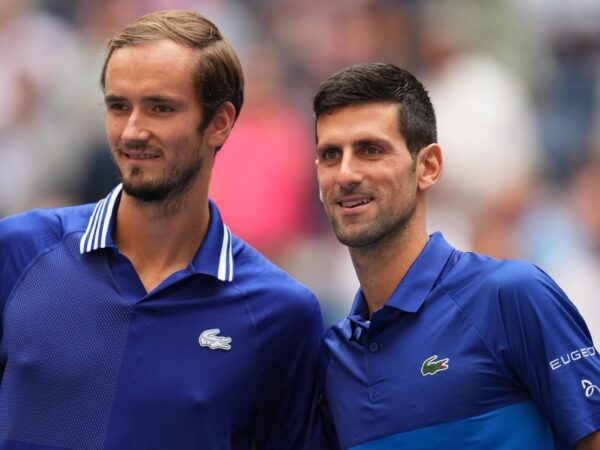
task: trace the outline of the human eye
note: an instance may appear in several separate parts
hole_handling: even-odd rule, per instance
[[[380,154],[381,154],[381,150],[379,147],[372,145],[368,145],[363,148],[363,150],[364,154],[368,156],[376,156]]]
[[[108,100],[105,102],[106,108],[107,110],[117,112],[124,111],[128,109],[126,102],[119,100]]]
[[[169,113],[174,111],[174,108],[166,104],[157,104],[153,106],[152,111],[160,114]]]
[[[340,151],[334,148],[326,148],[324,149],[319,151],[319,158],[320,160],[325,162],[329,162],[337,160],[339,155]]]

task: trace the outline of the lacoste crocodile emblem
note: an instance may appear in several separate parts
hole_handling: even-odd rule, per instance
[[[199,345],[203,347],[207,347],[213,350],[219,349],[226,350],[230,350],[231,346],[230,344],[232,340],[230,337],[218,336],[220,329],[209,329],[202,332],[199,337]]]
[[[422,365],[421,372],[423,376],[429,375],[433,375],[441,371],[447,370],[448,366],[449,358],[444,358],[436,361],[437,355],[433,355],[425,360]]]

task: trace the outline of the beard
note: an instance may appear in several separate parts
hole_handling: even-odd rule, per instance
[[[417,206],[416,192],[411,196],[401,201],[383,208],[377,216],[359,223],[351,224],[343,224],[335,215],[332,211],[326,208],[326,214],[337,238],[339,242],[351,248],[365,248],[369,247],[376,248],[382,245],[384,246],[403,234],[413,219]]]
[[[365,249],[370,248],[374,249],[386,246],[388,242],[392,242],[396,238],[404,233],[413,216],[413,210],[406,213],[402,216],[393,221],[377,222],[365,224],[358,229],[351,231],[340,226],[335,219],[331,220],[335,235],[340,243],[350,248],[361,248]]]
[[[198,160],[194,165],[176,173],[171,175],[167,178],[161,180],[143,181],[138,181],[134,178],[142,171],[138,168],[133,169],[128,180],[121,176],[124,192],[142,202],[149,203],[157,203],[166,201],[178,197],[189,190],[203,165],[202,160]]]
[[[165,173],[160,178],[148,179],[144,179],[143,169],[135,167],[125,176],[116,164],[120,179],[123,184],[123,191],[140,202],[149,203],[155,203],[170,202],[179,197],[190,189],[200,172],[204,164],[203,159],[197,154],[195,159],[187,164],[175,168]]]

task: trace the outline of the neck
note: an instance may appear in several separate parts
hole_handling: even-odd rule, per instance
[[[171,274],[188,266],[202,242],[207,231],[210,217],[206,199],[191,198],[179,199],[176,206],[172,201],[168,205],[142,202],[123,193],[117,213],[115,240],[120,252],[130,260],[146,289],[150,291]]]
[[[371,246],[350,248],[350,255],[359,281],[369,309],[369,315],[383,307],[403,278],[426,244],[428,239],[427,233],[424,228],[419,234],[408,233],[396,237],[393,243],[388,241],[375,244]]]

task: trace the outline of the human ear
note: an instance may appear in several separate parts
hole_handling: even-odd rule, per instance
[[[224,144],[230,133],[234,123],[236,114],[235,108],[231,102],[225,102],[218,108],[211,122],[206,130],[206,137],[208,145],[212,148],[216,148],[221,146]]]
[[[420,190],[426,190],[436,183],[442,175],[443,167],[442,151],[440,145],[433,143],[422,149],[417,155],[417,166],[418,186]]]

